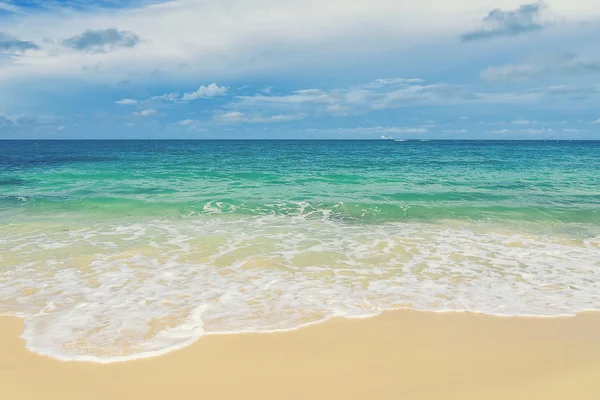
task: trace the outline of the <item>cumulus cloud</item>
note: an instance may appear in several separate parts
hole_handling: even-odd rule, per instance
[[[126,99],[119,100],[115,102],[116,104],[123,105],[133,105],[138,103],[138,101],[134,99],[124,98]]]
[[[576,54],[569,53],[554,56],[538,57],[523,63],[510,65],[498,66],[492,66],[485,69],[481,74],[482,79],[489,82],[518,82],[553,74],[564,76],[575,76],[600,73],[600,60],[591,59],[577,56]]]
[[[326,90],[317,88],[296,90],[288,94],[274,95],[259,94],[248,96],[236,96],[232,101],[222,107],[230,113],[224,112],[220,118],[232,120],[238,119],[243,120],[249,115],[259,114],[294,115],[301,114],[315,116],[331,115],[340,117],[360,115],[375,111],[411,107],[463,106],[471,104],[523,104],[540,102],[547,99],[582,100],[593,100],[600,95],[600,85],[583,86],[571,85],[548,86],[520,91],[478,91],[465,86],[440,83],[429,84],[420,80],[410,80],[400,84],[384,85],[377,83],[370,83],[343,88]],[[513,123],[519,125],[532,124],[536,121],[518,120]]]
[[[542,11],[546,8],[546,4],[542,1],[535,3],[522,5],[518,9],[506,11],[499,9],[492,10],[483,20],[484,27],[482,29],[469,32],[461,35],[461,40],[465,42],[500,37],[513,36],[533,31],[540,30],[545,26],[542,23]]]
[[[203,98],[204,99],[222,96],[226,95],[230,87],[224,86],[220,86],[215,83],[206,86],[204,85],[200,86],[196,91],[184,93],[182,96],[178,93],[170,93],[151,97],[151,100],[160,100],[172,102],[187,102]]]
[[[38,45],[31,41],[27,41],[21,40],[13,36],[0,32],[0,53],[22,53],[28,50],[39,50],[40,48]]]
[[[152,109],[146,109],[138,112],[134,112],[133,115],[139,117],[148,117],[152,116],[156,114],[156,110]]]
[[[228,87],[224,86],[218,86],[215,82],[207,86],[200,86],[200,88],[194,92],[184,93],[180,100],[185,101],[189,101],[201,98],[207,98],[225,95],[228,91]]]
[[[600,92],[600,85],[585,86],[565,85],[541,87],[518,92],[477,91],[465,86],[442,83],[430,84],[418,78],[385,78],[362,84],[356,84],[345,88],[327,89],[299,89],[286,94],[273,95],[260,92],[254,95],[232,97],[230,102],[220,105],[214,109],[213,121],[219,123],[272,123],[292,121],[311,117],[336,116],[356,116],[376,111],[400,108],[422,106],[438,107],[443,106],[462,106],[472,104],[524,104],[537,102],[552,98],[561,98],[568,100],[594,99]],[[152,97],[148,100],[166,100],[176,104],[186,103],[197,96],[214,97],[228,92],[228,87],[215,84],[202,86],[196,91],[182,95],[175,93]],[[537,121],[525,119],[518,119],[508,123],[512,125],[531,125]],[[141,117],[154,115],[156,111],[152,107],[148,110],[138,111],[133,114]],[[435,127],[435,121],[429,121],[416,129],[426,130]],[[116,104],[137,104],[135,99],[121,99]],[[182,120],[178,125],[192,124],[191,120]],[[419,133],[423,131],[406,131],[405,133]],[[152,102],[145,102],[146,107],[151,107]],[[462,116],[461,120],[468,119]]]
[[[539,102],[545,99],[556,99],[561,98],[569,101],[576,100],[595,99],[600,93],[600,85],[583,86],[567,85],[540,87],[519,92],[477,91],[464,86],[441,83],[429,84],[420,79],[386,78],[363,84],[359,84],[343,88],[325,90],[316,88],[295,90],[287,94],[270,95],[261,93],[248,96],[234,96],[230,102],[221,105],[214,110],[213,121],[219,123],[239,124],[244,123],[272,123],[292,121],[311,117],[336,116],[354,116],[382,110],[420,106],[438,107],[443,106],[462,106],[472,104],[523,104]],[[150,98],[155,99],[168,100],[176,104],[186,103],[197,96],[217,96],[227,92],[227,87],[214,84],[201,86],[199,90],[182,95],[174,93]],[[421,133],[435,126],[435,121],[429,121],[412,131],[403,131],[399,133]],[[534,120],[518,119],[510,122],[511,125],[527,125],[536,124]],[[133,113],[141,117],[154,115],[157,111],[150,109]],[[136,104],[134,99],[121,99],[117,104]],[[193,120],[182,120],[179,125],[191,124]],[[468,119],[462,116],[461,120]]]
[[[91,52],[104,52],[124,47],[133,47],[140,43],[140,39],[138,35],[129,31],[120,31],[114,28],[98,30],[88,29],[80,34],[73,36],[62,41],[63,45],[76,51]]]

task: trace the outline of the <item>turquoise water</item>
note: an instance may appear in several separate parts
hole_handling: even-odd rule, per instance
[[[437,311],[466,311],[505,315],[556,316],[600,308],[600,142],[416,141],[5,141],[0,142],[0,313],[23,316],[27,325],[24,334],[29,349],[63,359],[109,362],[156,355],[188,344],[204,334],[291,329],[337,316],[370,316],[386,309],[403,308]]]
[[[319,210],[328,210],[334,219],[367,223],[394,221],[452,219],[486,221],[523,220],[553,223],[600,222],[600,176],[600,142],[489,142],[297,141],[166,141],[76,142],[3,142],[0,178],[2,219],[10,218],[16,213],[39,217],[52,213],[72,213],[90,218],[101,217],[144,216],[173,217],[220,211],[246,216],[266,214],[287,215],[307,214]]]

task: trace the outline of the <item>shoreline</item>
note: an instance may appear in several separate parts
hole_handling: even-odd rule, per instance
[[[186,349],[205,337],[211,336],[278,334],[299,331],[317,325],[328,323],[333,320],[364,320],[376,318],[384,314],[393,313],[421,313],[433,315],[441,314],[468,315],[476,317],[499,319],[528,319],[532,320],[561,319],[573,319],[580,315],[587,314],[596,314],[600,315],[600,311],[594,310],[579,311],[572,314],[544,315],[517,315],[489,314],[482,312],[446,310],[433,311],[400,308],[394,309],[382,310],[375,314],[371,314],[352,316],[331,316],[323,319],[305,323],[295,327],[269,330],[260,330],[213,332],[206,332],[195,338],[191,338],[177,345],[156,350],[122,356],[101,357],[88,355],[70,356],[57,355],[43,350],[33,349],[27,346],[22,334],[19,337],[28,351],[38,356],[46,357],[59,362],[78,363],[88,363],[106,365],[158,358],[166,355]],[[24,331],[25,317],[6,314],[0,314],[0,325],[4,318],[18,319],[23,327],[22,332]]]
[[[436,313],[402,310],[385,312],[371,318],[337,318],[291,331],[272,333],[247,333],[224,335],[205,335],[189,346],[158,357],[106,364],[59,361],[28,351],[19,336],[24,329],[21,318],[0,316],[0,390],[12,399],[106,399],[145,398],[149,399],[209,397],[220,398],[302,399],[373,398],[396,399],[403,396],[413,399],[506,399],[557,398],[598,399],[600,395],[600,312],[588,312],[572,317],[539,318],[535,317],[497,317],[467,313]]]

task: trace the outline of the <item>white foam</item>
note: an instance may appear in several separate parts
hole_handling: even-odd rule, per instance
[[[21,315],[25,321],[24,338],[30,350],[59,359],[107,363],[157,356],[189,345],[203,335],[248,332],[270,332],[294,329],[336,317],[361,318],[379,314],[383,310],[404,308],[440,312],[458,311],[508,316],[562,316],[590,310],[600,310],[600,237],[579,239],[490,230],[473,224],[454,227],[418,224],[353,225],[327,220],[327,214],[317,207],[308,208],[297,216],[277,216],[238,218],[207,217],[114,225],[74,226],[68,231],[46,228],[47,234],[39,234],[40,226],[10,225],[2,234],[0,288],[0,314]],[[324,219],[309,218],[314,211]]]

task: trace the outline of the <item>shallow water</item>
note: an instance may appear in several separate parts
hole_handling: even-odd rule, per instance
[[[29,349],[58,358],[110,362],[155,355],[189,344],[203,334],[291,329],[337,316],[373,316],[384,309],[403,308],[438,311],[467,311],[503,315],[555,316],[600,309],[600,142],[586,142],[202,141],[120,141],[8,142],[0,142],[0,313],[24,317],[26,328],[24,334]]]

